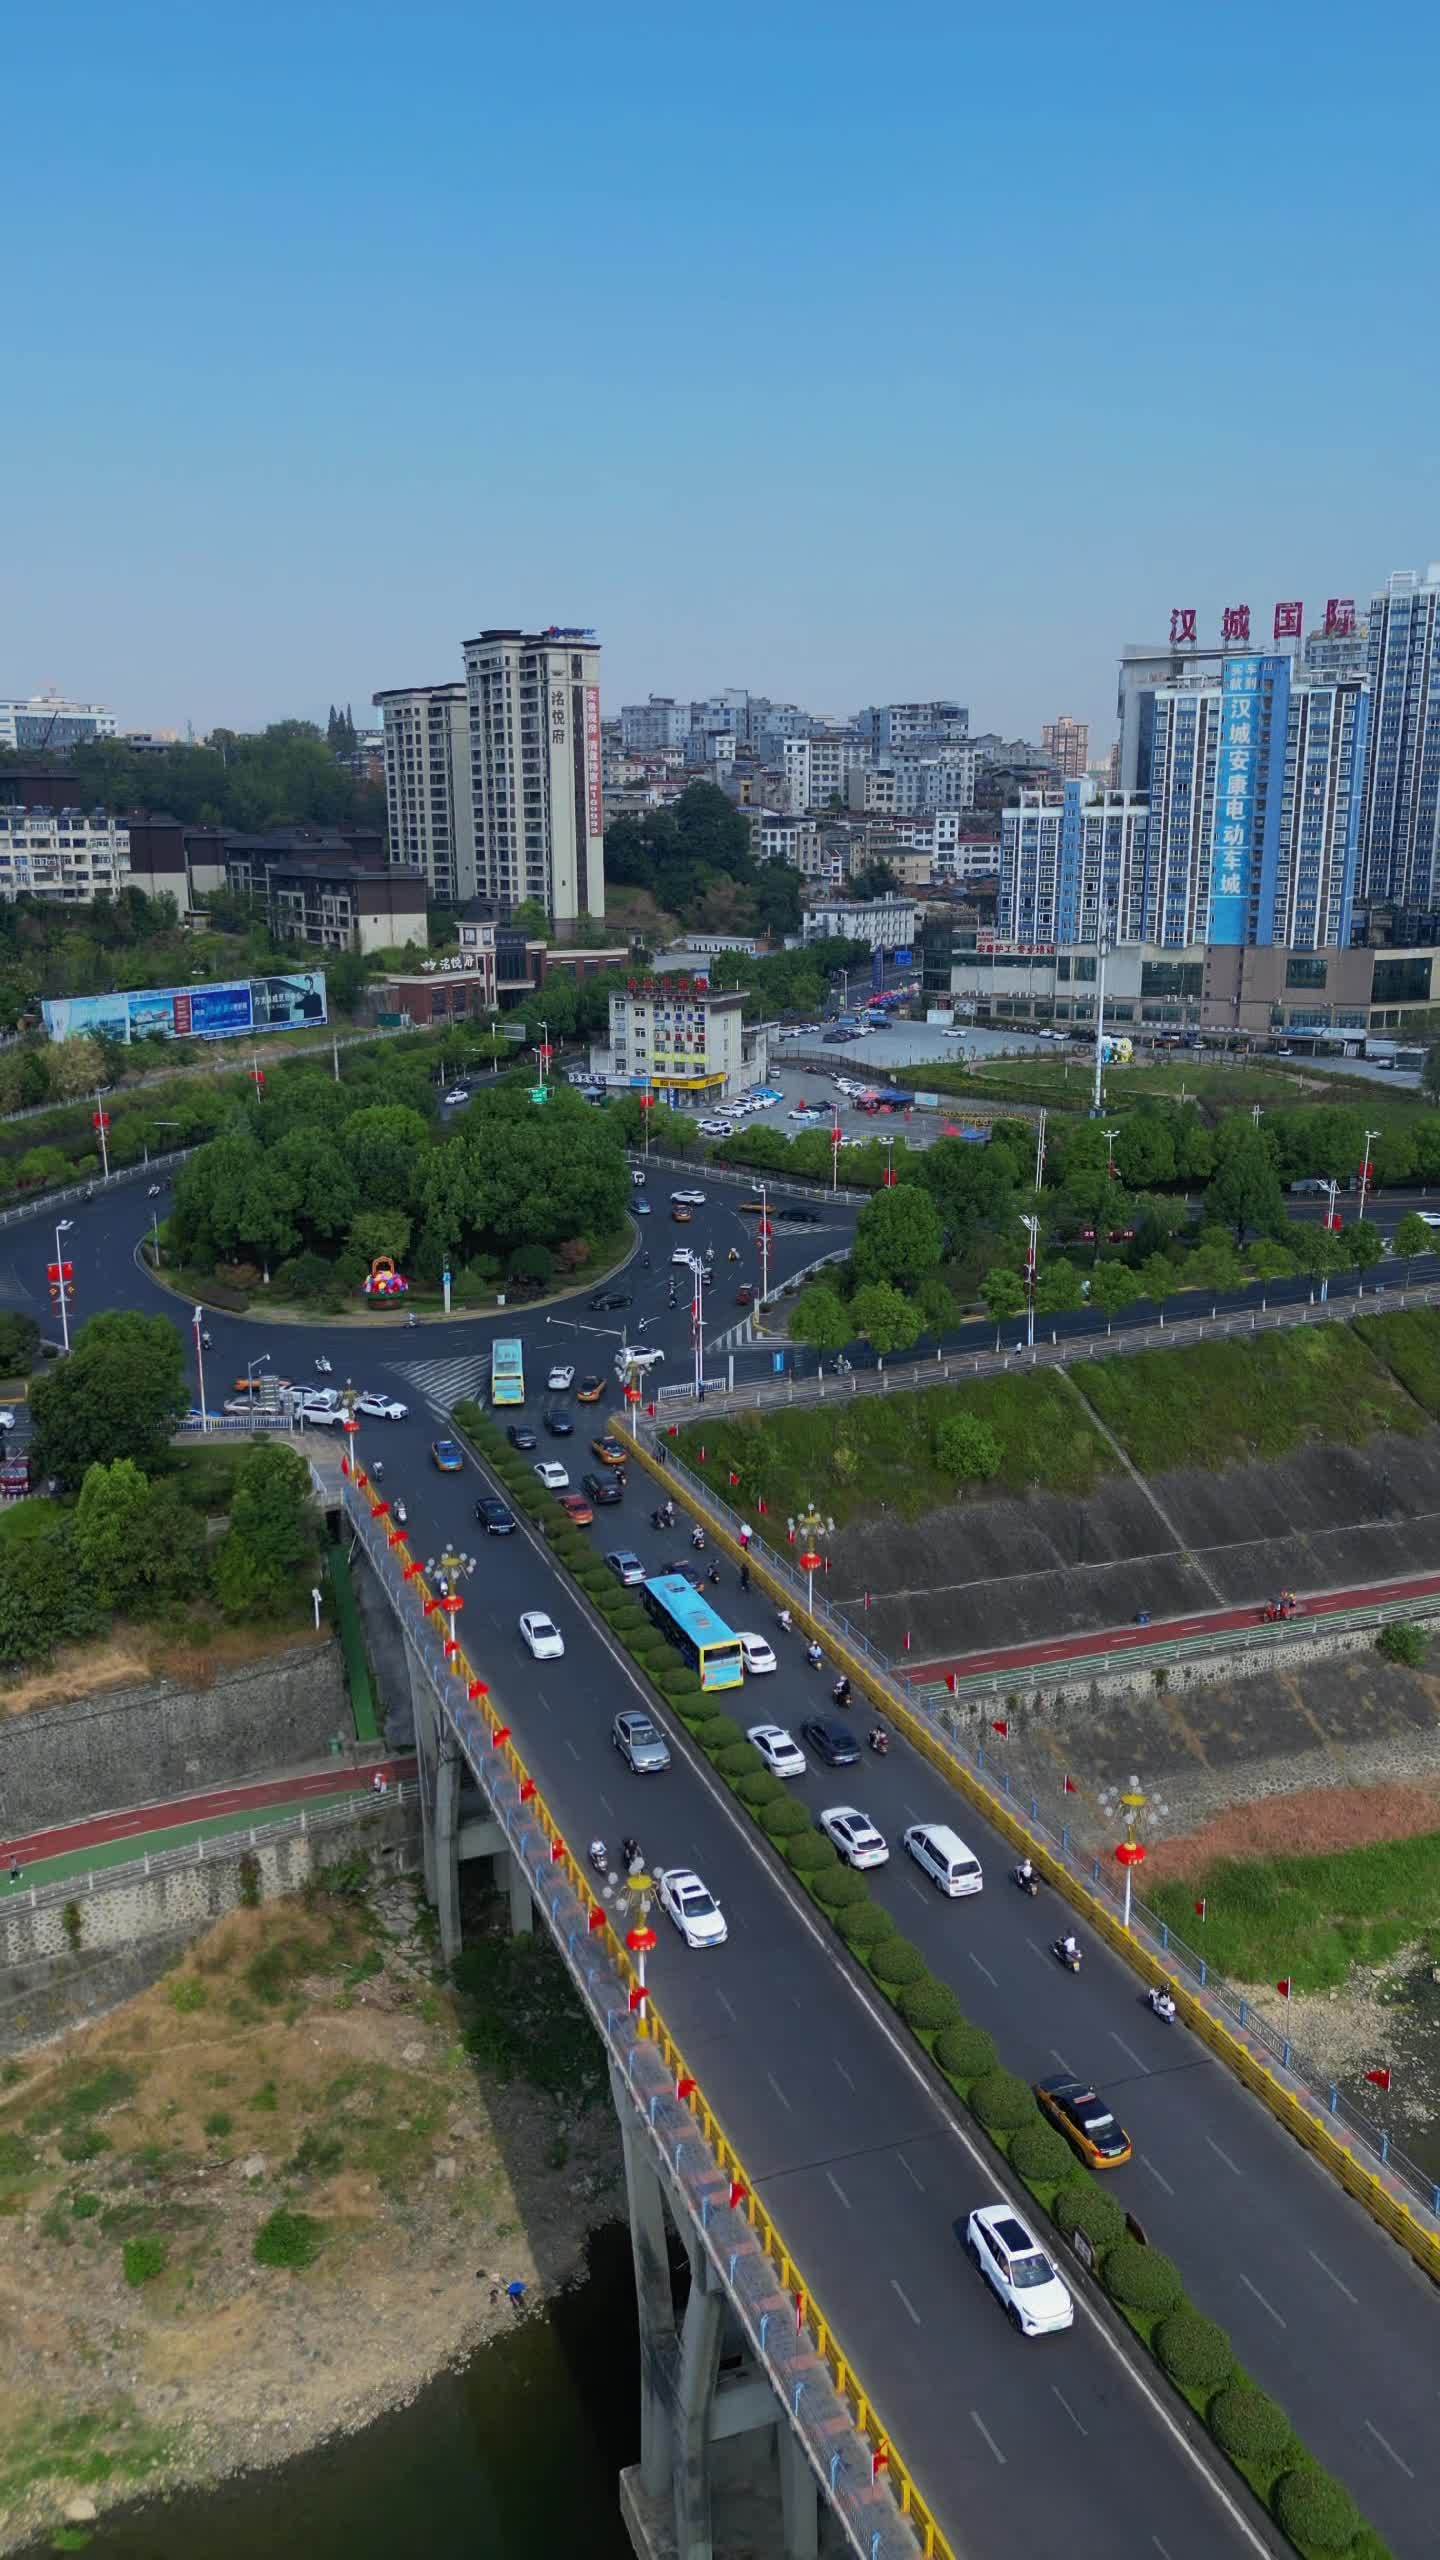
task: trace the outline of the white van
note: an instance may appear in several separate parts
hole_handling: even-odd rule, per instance
[[[984,1874],[978,1861],[958,1834],[942,1823],[923,1823],[909,1826],[904,1833],[904,1845],[909,1853],[940,1891],[951,1898],[981,1892]]]

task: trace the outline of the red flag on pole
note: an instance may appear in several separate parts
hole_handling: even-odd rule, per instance
[[[1079,1790],[1077,1781],[1067,1774],[1063,1782],[1063,1791],[1067,1794],[1077,1793]]]
[[[1292,1987],[1292,1981],[1290,1976],[1277,1981],[1275,1986],[1280,1995],[1288,2001],[1291,1997]]]
[[[952,1671],[945,1674],[945,1685],[949,1693],[953,1696],[958,1693],[958,1675]]]
[[[1388,2092],[1391,2088],[1392,2076],[1390,2068],[1386,2066],[1367,2070],[1364,2075],[1366,2082]]]
[[[907,1652],[911,1649],[911,1636],[908,1630],[904,1633],[902,1641],[903,1645],[903,1650]]]
[[[1194,1911],[1197,1917],[1203,1921],[1207,1918],[1208,1897],[1203,1897],[1194,1903]]]
[[[1008,1738],[1010,1731],[1009,1721],[1002,1719],[992,1719],[991,1728],[994,1733],[1001,1738]]]

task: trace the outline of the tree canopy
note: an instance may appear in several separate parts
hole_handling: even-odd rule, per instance
[[[93,1317],[81,1328],[69,1359],[34,1383],[30,1397],[35,1465],[41,1477],[54,1477],[66,1490],[78,1490],[90,1466],[128,1459],[147,1472],[163,1462],[172,1432],[188,1405],[182,1339],[166,1317],[110,1311]]]

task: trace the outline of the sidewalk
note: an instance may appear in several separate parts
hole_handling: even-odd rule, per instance
[[[117,1864],[289,1816],[298,1805],[331,1806],[372,1790],[377,1768],[390,1786],[414,1776],[414,1759],[392,1757],[354,1768],[337,1759],[307,1771],[200,1792],[151,1805],[95,1815],[68,1825],[55,1826],[0,1843],[0,1899],[67,1876]],[[18,1882],[12,1881],[9,1870],[17,1862],[22,1870]]]
[[[1266,1623],[1262,1608],[1250,1604],[1177,1618],[1072,1634],[960,1656],[933,1658],[917,1666],[906,1665],[904,1676],[910,1686],[929,1686],[952,1673],[963,1679],[1065,1662],[1069,1664],[1180,1641],[1196,1642]],[[1288,1623],[1299,1633],[1307,1622],[1341,1612],[1440,1594],[1439,1573],[1386,1582],[1297,1595],[1296,1617]]]

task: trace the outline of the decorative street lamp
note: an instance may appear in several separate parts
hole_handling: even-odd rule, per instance
[[[653,1878],[645,1871],[635,1870],[628,1876],[626,1889],[634,1907],[635,1919],[626,1934],[626,1945],[636,1960],[638,1979],[630,1992],[629,2007],[636,2016],[638,2033],[646,2033],[645,2005],[648,1999],[646,1976],[646,1961],[657,1945],[656,1934],[648,1918],[654,1890]]]
[[[801,1568],[807,1575],[807,1608],[813,1616],[814,1573],[824,1564],[824,1555],[818,1551],[818,1540],[833,1538],[835,1531],[834,1519],[824,1515],[812,1503],[789,1523],[792,1533],[806,1542],[798,1560]]]
[[[1026,1259],[1027,1329],[1027,1347],[1033,1349],[1035,1337],[1035,1307],[1037,1279],[1039,1217],[1033,1214],[1021,1215],[1020,1222],[1027,1232],[1028,1240]]]
[[[63,1350],[68,1354],[70,1347],[68,1316],[69,1295],[73,1285],[73,1266],[64,1260],[60,1240],[62,1235],[73,1228],[74,1222],[69,1219],[60,1219],[55,1228],[55,1262],[51,1267],[53,1275],[52,1288],[57,1294],[61,1317]]]
[[[1359,1197],[1356,1223],[1363,1223],[1367,1196],[1374,1174],[1374,1169],[1370,1153],[1372,1142],[1378,1140],[1383,1133],[1378,1129],[1367,1129],[1364,1134],[1363,1158],[1359,1171]]]
[[[1142,1824],[1165,1818],[1169,1812],[1169,1805],[1148,1798],[1141,1786],[1138,1774],[1132,1773],[1125,1790],[1103,1790],[1100,1800],[1108,1815],[1123,1822],[1125,1836],[1115,1848],[1114,1855],[1124,1874],[1123,1925],[1128,1932],[1131,1921],[1133,1872],[1144,1863],[1147,1853],[1145,1845],[1138,1835]]]

